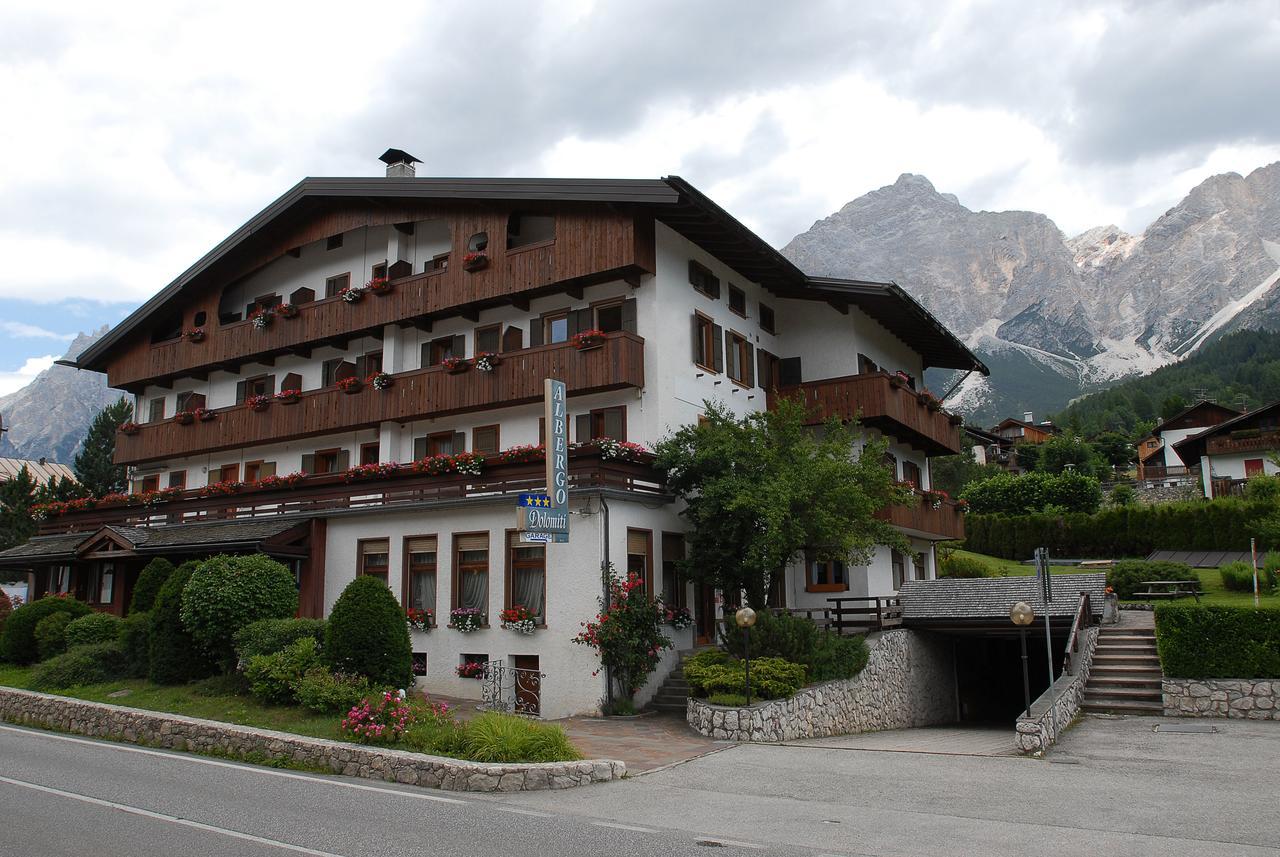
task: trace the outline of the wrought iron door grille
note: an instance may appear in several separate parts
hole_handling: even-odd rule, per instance
[[[500,659],[485,662],[482,677],[482,705],[483,710],[498,711],[532,717],[540,716],[541,683],[546,674],[537,670],[511,667]]]

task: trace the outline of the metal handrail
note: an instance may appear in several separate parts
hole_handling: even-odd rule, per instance
[[[1063,673],[1075,675],[1075,666],[1072,654],[1079,651],[1080,637],[1079,632],[1092,624],[1092,617],[1090,596],[1087,591],[1082,591],[1066,646],[1064,657]]]

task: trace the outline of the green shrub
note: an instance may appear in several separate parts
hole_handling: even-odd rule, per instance
[[[1108,503],[1113,506],[1127,506],[1137,503],[1137,493],[1133,486],[1122,483],[1114,486],[1108,495]]]
[[[141,572],[135,584],[129,607],[129,613],[142,612],[148,612],[153,608],[156,597],[160,589],[175,569],[174,565],[166,558],[156,558],[147,564]]]
[[[1280,501],[1280,476],[1257,474],[1246,481],[1244,490],[1246,499],[1261,501],[1274,504]]]
[[[35,690],[47,691],[111,681],[124,676],[127,671],[124,651],[116,641],[76,647],[39,664],[32,673],[30,687]]]
[[[1272,589],[1276,588],[1280,583],[1280,552],[1270,552],[1264,557],[1263,570],[1266,574],[1266,579]]]
[[[318,666],[320,662],[316,640],[311,637],[302,637],[282,650],[269,654],[251,656],[243,670],[253,695],[269,703],[288,704],[295,700],[296,689],[308,671]]]
[[[159,684],[178,684],[210,675],[216,670],[212,660],[196,647],[193,637],[185,628],[181,616],[185,588],[198,564],[195,560],[183,564],[173,572],[158,593],[150,617],[148,679]]]
[[[1107,573],[1107,585],[1111,587],[1120,599],[1132,599],[1135,592],[1139,591],[1141,582],[1160,580],[1199,580],[1198,575],[1186,564],[1166,561],[1122,560],[1115,563]]]
[[[3,638],[0,642],[0,655],[3,659],[19,665],[35,662],[40,656],[35,637],[35,627],[44,618],[54,613],[65,612],[73,619],[93,612],[88,605],[68,597],[58,596],[47,596],[19,607],[11,613],[5,623]]]
[[[460,758],[466,758],[466,728],[446,712],[424,710],[418,705],[416,721],[406,730],[402,742],[411,750],[422,753]]]
[[[135,612],[126,617],[120,624],[119,641],[125,657],[127,676],[134,678],[147,678],[150,662],[150,632],[151,616],[150,612]]]
[[[464,725],[463,750],[467,759],[479,762],[551,762],[580,760],[582,756],[572,745],[559,726],[537,722],[513,715],[490,712],[478,717]]]
[[[841,637],[833,632],[820,629],[809,618],[785,613],[775,615],[768,611],[759,611],[757,621],[750,634],[750,649],[753,662],[759,658],[778,658],[805,666],[810,681],[815,682],[854,677],[865,665],[868,653],[862,637]],[[743,635],[737,631],[724,635],[723,642],[725,649],[735,657],[743,657]]]
[[[1158,649],[1164,674],[1169,677],[1184,678],[1280,679],[1280,609],[1256,609],[1249,607],[1166,605],[1157,606],[1155,617]]]
[[[750,679],[752,698],[776,699],[790,697],[805,684],[805,666],[778,658],[752,658]],[[744,661],[729,658],[727,663],[704,662],[695,665],[691,673],[689,660],[685,665],[685,677],[697,695],[706,696],[726,693],[746,695],[746,675]]]
[[[335,671],[366,676],[376,686],[407,687],[412,680],[412,649],[404,612],[387,586],[376,577],[361,575],[350,582],[336,601],[326,627],[323,655],[325,660]]]
[[[6,620],[14,608],[12,601],[7,593],[2,589],[0,589],[0,640],[3,640],[3,631]]]
[[[813,654],[806,664],[808,682],[820,682],[852,678],[860,673],[865,667],[869,658],[869,650],[864,637],[860,635],[843,637],[828,633],[819,636],[817,646]]]
[[[982,578],[999,576],[996,566],[978,557],[959,554],[955,552],[949,552],[940,558],[938,576],[950,578]]]
[[[323,666],[315,666],[305,672],[295,686],[294,695],[298,703],[307,709],[319,712],[347,712],[364,698],[377,692],[364,676],[332,672]]]
[[[36,624],[34,632],[39,658],[42,662],[63,653],[67,650],[66,635],[66,629],[72,620],[71,616],[65,612],[59,611],[46,616]]]
[[[122,620],[114,615],[103,613],[93,613],[73,620],[66,626],[65,633],[66,645],[68,649],[78,646],[107,642],[113,642],[118,639]]]
[[[1079,473],[1067,471],[1057,474],[1036,471],[1019,475],[1002,473],[966,484],[960,495],[975,513],[990,514],[1023,515],[1053,508],[1068,512],[1094,513],[1101,503],[1101,489],[1097,478]]]
[[[1247,562],[1233,562],[1218,568],[1224,588],[1230,591],[1253,592],[1253,569]]]
[[[181,612],[182,623],[198,646],[227,673],[235,667],[236,657],[233,642],[236,632],[253,622],[262,619],[292,617],[297,609],[297,592],[292,574],[286,566],[264,555],[235,556],[219,555],[200,563],[192,574],[183,594]]]
[[[324,619],[298,618],[276,618],[259,620],[245,626],[235,633],[233,644],[240,663],[246,663],[252,657],[271,654],[281,651],[302,638],[313,638],[319,645],[324,642],[325,624]]]
[[[732,707],[740,707],[745,706],[747,701],[745,695],[730,693],[719,693],[708,696],[706,700],[709,704]]]

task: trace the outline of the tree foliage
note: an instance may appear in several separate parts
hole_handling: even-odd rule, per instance
[[[910,552],[908,541],[874,514],[886,505],[907,500],[908,490],[897,485],[883,458],[887,447],[883,440],[862,441],[854,425],[830,420],[818,432],[805,425],[805,411],[800,403],[784,399],[776,409],[737,419],[722,405],[707,401],[705,423],[683,427],[657,445],[658,465],[667,471],[667,485],[687,504],[681,514],[688,521],[687,558],[680,564],[682,574],[732,593],[744,590],[749,603],[762,608],[770,580],[807,549],[818,559],[864,564],[877,545],[889,545]]]
[[[584,623],[583,630],[573,638],[573,642],[596,650],[603,667],[628,702],[645,683],[660,661],[662,650],[673,647],[672,641],[662,633],[665,611],[662,604],[644,589],[644,580],[633,571],[624,582],[610,570],[608,601],[602,601],[600,614],[594,620]]]
[[[980,514],[996,514],[1017,515],[1049,511],[1092,513],[1097,510],[1101,501],[1101,489],[1097,479],[1077,472],[1063,472],[1056,475],[1039,471],[1018,475],[1003,473],[986,480],[967,485],[960,497],[968,501],[973,512]]]
[[[13,478],[0,483],[0,549],[6,549],[26,542],[36,531],[36,525],[31,513],[31,507],[36,501],[35,497],[37,484],[24,465]]]
[[[93,420],[84,440],[81,450],[74,459],[73,468],[78,480],[90,495],[99,497],[111,493],[124,492],[127,488],[127,471],[124,466],[115,464],[113,460],[118,428],[133,418],[133,407],[130,401],[122,396],[119,400],[100,411]]]
[[[972,448],[967,448],[959,454],[932,458],[929,463],[932,488],[943,490],[954,496],[959,495],[965,486],[971,482],[982,480],[1003,472],[1003,468],[995,464],[980,464],[976,461]]]
[[[214,662],[197,647],[191,634],[184,627],[181,616],[185,586],[200,563],[189,560],[177,568],[160,588],[150,615],[150,624],[147,636],[149,650],[148,679],[159,684],[177,684],[210,675],[215,671]]]
[[[336,671],[364,675],[375,685],[406,688],[412,680],[412,647],[404,612],[386,584],[376,577],[360,575],[347,585],[335,603],[325,628],[323,655],[325,662]]]
[[[175,568],[169,560],[162,557],[158,557],[150,561],[142,570],[135,584],[129,608],[129,613],[150,611],[154,605],[156,597],[160,589],[173,572]]]
[[[264,555],[218,555],[202,562],[196,567],[184,589],[181,612],[182,622],[197,644],[228,673],[236,664],[234,635],[245,626],[260,619],[289,618],[296,613],[298,600],[293,575],[285,565]]]
[[[88,605],[72,598],[59,596],[47,596],[23,605],[12,612],[5,623],[3,637],[0,641],[0,654],[4,659],[17,664],[28,664],[38,659],[39,655],[35,634],[36,625],[44,618],[56,612],[64,612],[74,619],[92,612]]]

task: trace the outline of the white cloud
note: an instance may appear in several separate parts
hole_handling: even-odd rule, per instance
[[[0,397],[15,392],[28,384],[41,372],[51,367],[58,358],[53,355],[44,355],[46,356],[28,358],[17,371],[0,371]]]
[[[61,334],[38,326],[25,323],[5,320],[0,322],[0,331],[14,337],[21,338],[37,338],[52,339],[68,342],[75,338],[75,334]]]

